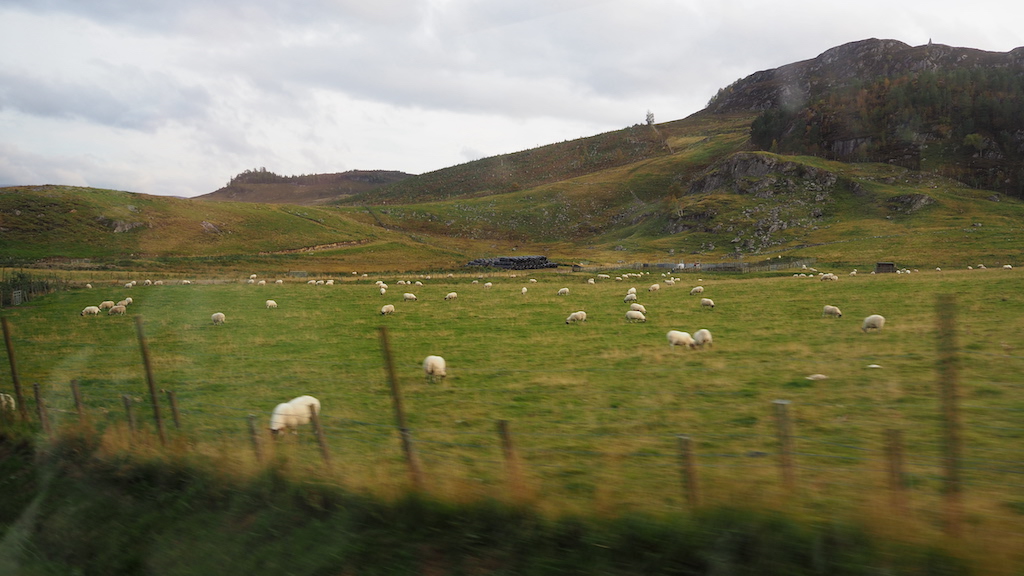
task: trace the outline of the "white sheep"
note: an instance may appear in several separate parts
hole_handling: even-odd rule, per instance
[[[635,302],[630,304],[630,309],[633,310],[638,311],[644,314],[648,313],[647,312],[646,308],[641,304]]]
[[[644,314],[636,310],[628,310],[625,315],[626,320],[632,322],[646,322],[646,318]]]
[[[693,338],[689,333],[675,330],[669,330],[666,335],[668,341],[671,347],[680,346],[686,346],[690,348],[695,348],[695,343]]]
[[[624,303],[626,303],[635,302],[637,299],[637,295],[634,293],[628,293],[624,298]]]
[[[257,278],[257,274],[251,274],[249,277],[249,279],[253,280]]]
[[[423,367],[426,377],[429,382],[434,382],[436,378],[446,378],[446,363],[443,357],[434,355],[428,355],[423,362]]]
[[[0,411],[5,411],[14,412],[16,409],[16,402],[13,396],[9,394],[5,393],[0,393]]]
[[[156,280],[158,281],[154,281],[153,284],[155,286],[160,286],[164,285],[164,281],[162,280]]]
[[[587,284],[594,285],[596,282],[594,278],[591,278],[587,279]]]
[[[129,304],[130,303],[126,300],[122,300],[118,302],[117,302],[116,306],[118,306],[127,307]]]
[[[832,273],[825,273],[820,276],[820,281],[836,281],[838,280],[838,276]]]
[[[253,279],[248,279],[246,282],[246,283],[252,285],[253,283],[254,285],[256,281]]]
[[[694,347],[701,348],[705,346],[711,347],[713,343],[712,335],[708,329],[701,329],[693,334],[694,343]]]
[[[266,300],[265,305],[267,309],[274,309],[278,308],[278,305],[276,301],[271,299],[267,299],[269,300]]]
[[[865,318],[862,324],[862,329],[866,334],[871,328],[879,332],[884,327],[885,319],[882,315],[873,314]]]
[[[634,294],[634,296],[637,292],[636,288],[634,287],[632,287],[627,290],[627,294]]]
[[[1003,269],[1007,269],[1008,270],[1012,269],[1012,265],[1008,264],[1004,264],[1002,267]]]
[[[129,305],[133,303],[133,299],[131,297],[127,297],[123,300]]]
[[[307,283],[309,285],[316,285],[316,281],[315,279],[313,280],[308,280]]]
[[[266,285],[266,281],[261,279],[257,283],[258,286],[264,286]]]
[[[704,291],[704,287],[702,286],[697,286],[693,288],[692,288],[690,292],[690,295],[694,295],[703,293]]]
[[[277,279],[276,281],[275,279],[275,284],[278,285],[283,285],[284,281],[281,279]]]
[[[91,283],[88,283],[84,286],[88,289],[92,289],[93,287]]]
[[[185,280],[181,280],[181,284],[184,285],[188,285],[192,284],[192,282],[191,280],[183,279]]]
[[[417,301],[417,298],[415,294],[411,293],[404,293],[403,296],[403,300],[406,301]]]
[[[97,306],[86,306],[80,314],[81,316],[90,315],[98,315],[101,309]]]
[[[218,312],[211,315],[211,319],[214,325],[220,325],[225,323],[226,317],[224,313]]]
[[[537,283],[537,280],[532,278],[530,280],[529,278],[529,283]]]
[[[129,282],[124,285],[124,288],[129,289],[133,287],[134,285],[134,283],[133,282]]]
[[[565,287],[558,289],[557,294],[559,296],[564,296],[569,294],[569,289]]]
[[[660,285],[656,283],[649,286],[648,291],[650,292],[654,292],[660,290]]]
[[[113,301],[104,301],[97,307],[101,310],[106,310],[111,308],[115,306],[115,302]]]
[[[522,287],[521,289],[521,293],[522,295],[526,295],[528,291],[529,290],[525,287]]]
[[[449,292],[444,298],[444,300],[454,300],[458,298],[458,296],[457,292],[452,291],[454,292]]]
[[[822,313],[822,317],[828,316],[832,316],[840,318],[842,317],[842,313],[838,307],[831,305],[824,305]]]
[[[122,305],[116,305],[108,310],[108,315],[124,315],[126,312],[126,307]]]
[[[568,324],[576,322],[577,323],[581,323],[586,321],[587,316],[585,311],[578,311],[570,314],[567,318],[565,323]]]
[[[387,304],[381,307],[380,314],[383,315],[389,315],[395,313],[395,306],[391,304]]]
[[[492,282],[487,282],[483,284],[484,289],[485,288],[490,288],[494,285],[493,284]]]
[[[714,309],[715,305],[714,300],[707,298],[702,298],[699,305],[703,308],[707,308]]]
[[[273,410],[270,421],[270,431],[275,437],[284,430],[290,429],[293,433],[297,433],[298,427],[309,423],[311,419],[310,405],[315,413],[319,415],[321,408],[321,403],[316,397],[304,395],[295,398],[285,403],[278,404]]]
[[[381,287],[379,290],[380,295],[382,296],[386,295],[387,290],[385,287]]]
[[[335,281],[332,279],[330,279],[325,281],[325,285],[329,286],[333,286]]]

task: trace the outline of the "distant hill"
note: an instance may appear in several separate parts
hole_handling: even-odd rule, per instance
[[[340,173],[293,176],[281,176],[262,168],[257,170],[248,170],[232,178],[226,187],[195,198],[204,200],[268,203],[281,203],[303,205],[321,204],[368,191],[381,186],[398,182],[412,175],[397,171],[351,171]]]

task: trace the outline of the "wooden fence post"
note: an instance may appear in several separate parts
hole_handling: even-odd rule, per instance
[[[497,420],[497,425],[502,445],[507,481],[513,496],[517,499],[522,499],[525,495],[525,485],[523,481],[519,460],[514,445],[511,433],[509,420]]]
[[[180,414],[175,391],[173,390],[164,390],[168,398],[169,404],[171,408],[173,422],[176,430],[181,430]]]
[[[124,394],[122,397],[123,402],[126,412],[127,421],[131,439],[134,440],[136,425],[133,409],[133,400],[130,395]]]
[[[72,378],[70,385],[75,405],[76,412],[80,423],[85,423],[85,416],[83,403],[79,386],[78,381]]]
[[[390,349],[387,326],[380,326],[379,331],[387,373],[389,378],[396,418],[396,423],[400,433],[401,441],[411,481],[415,489],[423,490],[423,482],[421,470],[413,448],[411,434],[407,427],[401,393]]]
[[[141,315],[135,315],[134,318],[144,366],[156,425],[161,445],[166,445],[166,438],[160,411],[159,403],[149,352],[148,346],[143,327],[143,319]]]
[[[957,536],[961,533],[962,501],[962,488],[960,467],[962,448],[961,427],[958,404],[958,365],[956,331],[956,300],[954,295],[938,295],[936,305],[938,346],[937,355],[937,373],[941,397],[944,434],[944,455],[943,459],[946,511],[945,528],[948,535]]]
[[[311,403],[308,407],[310,413],[310,417],[317,439],[321,454],[325,467],[330,467],[330,456],[328,447],[315,405]]]
[[[33,386],[38,418],[40,422],[42,430],[46,436],[51,436],[51,431],[44,399],[42,396],[40,386],[38,383],[34,383]]]
[[[6,317],[0,317],[0,325],[1,325],[8,357],[13,387],[18,411],[22,422],[28,422],[28,413],[25,405],[24,396],[20,382],[8,320]]]
[[[695,455],[692,444],[692,439],[687,435],[677,435],[682,473],[684,480],[687,504],[691,509],[699,506],[700,498]]]
[[[886,453],[888,465],[888,486],[890,493],[890,501],[893,509],[901,514],[906,508],[906,495],[904,483],[902,432],[897,429],[886,429]]]
[[[791,402],[787,400],[777,400],[773,401],[780,451],[780,463],[784,485],[786,489],[792,491],[795,487],[795,477],[793,461],[792,427],[789,415],[789,406]]]
[[[248,415],[248,424],[251,441],[256,459],[258,463],[263,463],[263,454],[260,439],[257,430],[256,420],[257,416],[253,414]]]

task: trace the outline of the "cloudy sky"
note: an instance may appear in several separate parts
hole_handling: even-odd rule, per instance
[[[933,42],[1003,52],[1024,45],[1024,3],[1007,0],[863,0],[859,2],[717,0],[0,0],[0,185],[65,184],[188,197],[214,191],[242,170],[263,167],[282,175],[380,169],[422,173],[484,157],[600,133],[643,122],[649,110],[658,122],[680,119],[701,109],[718,89],[753,72],[811,58],[836,45],[872,37],[897,39],[913,46]]]

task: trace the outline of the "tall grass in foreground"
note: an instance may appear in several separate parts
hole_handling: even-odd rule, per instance
[[[935,373],[934,295],[948,292],[958,297],[967,519],[964,539],[949,545],[1003,569],[1023,563],[1017,542],[1024,534],[1024,486],[1019,479],[1024,391],[1019,375],[1024,367],[1024,301],[1017,269],[846,277],[833,284],[805,278],[705,277],[702,282],[717,308],[703,311],[688,293],[695,279],[651,293],[646,288],[661,277],[586,285],[585,276],[544,274],[535,285],[504,274],[490,276],[490,290],[467,279],[426,280],[423,287],[398,286],[392,276],[386,297],[366,278],[332,286],[227,284],[134,288],[130,313],[142,314],[159,387],[176,390],[185,426],[171,442],[243,476],[260,473],[248,440],[247,416],[256,413],[263,427],[274,404],[307,392],[320,398],[334,467],[326,471],[309,432],[264,445],[289,476],[395,497],[408,486],[379,345],[378,326],[388,325],[415,446],[431,493],[457,501],[511,497],[495,421],[508,419],[523,471],[526,501],[545,512],[615,515],[637,512],[668,514],[686,509],[676,449],[677,433],[694,437],[704,505],[740,502],[817,521],[853,517],[896,539],[931,541],[941,538],[941,420]],[[40,382],[56,420],[74,419],[68,381],[80,381],[91,420],[102,429],[106,457],[147,446],[124,431],[121,394],[147,398],[132,317],[79,317],[84,306],[129,295],[122,287],[108,286],[47,296],[29,308],[9,310],[23,382]],[[796,438],[796,490],[788,493],[780,483],[771,402],[790,399]],[[907,512],[889,507],[883,440],[889,427],[903,430],[907,464]],[[711,329],[716,343],[708,350],[669,349],[665,331]],[[426,383],[418,364],[429,353],[446,357],[450,376],[441,383]],[[622,295],[634,285],[649,312],[646,324],[627,324]],[[889,319],[880,334],[862,334],[859,320],[875,312]],[[589,314],[586,324],[565,325],[565,316],[580,308]],[[839,305],[843,319],[820,318],[823,304]],[[216,310],[227,314],[227,324],[213,327],[208,317]],[[394,317],[376,314],[385,302],[397,305]],[[418,302],[401,302],[404,291],[416,292]],[[268,297],[280,303],[276,311],[262,307]],[[460,294],[455,302],[442,300],[453,289]],[[828,380],[806,380],[813,373],[826,374]],[[555,296],[562,285],[570,288],[569,296]]]

